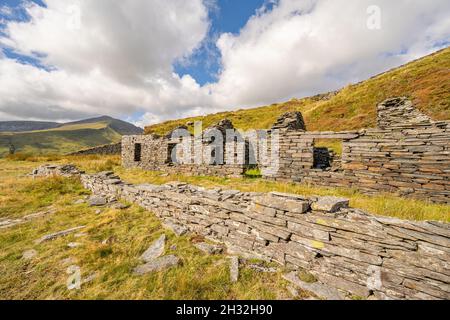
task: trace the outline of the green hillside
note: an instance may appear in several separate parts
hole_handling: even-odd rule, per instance
[[[407,96],[411,98],[417,108],[436,120],[450,120],[450,47],[420,59],[357,84],[349,85],[338,92],[300,99],[296,99],[283,103],[258,108],[221,113],[199,117],[170,121],[146,127],[145,133],[166,134],[176,127],[192,121],[202,120],[205,127],[227,118],[231,120],[237,128],[245,130],[250,129],[268,129],[282,113],[293,111],[302,111],[308,130],[335,131],[360,129],[376,126],[376,105],[387,98],[397,96]]]
[[[96,146],[119,142],[122,135],[129,134],[137,134],[141,132],[140,129],[128,123],[108,117],[99,117],[101,118],[90,119],[82,121],[64,124],[56,128],[41,130],[21,132],[0,132],[0,156],[8,155],[10,144],[14,145],[16,152],[38,154],[65,154]]]

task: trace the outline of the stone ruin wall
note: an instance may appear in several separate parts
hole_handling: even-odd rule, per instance
[[[111,144],[104,145],[87,149],[78,151],[70,154],[69,155],[77,156],[80,155],[119,155],[121,154],[121,150],[122,144],[120,141],[119,143]]]
[[[413,126],[409,127],[385,129],[371,129],[356,133],[333,133],[289,132],[281,136],[280,151],[280,169],[273,173],[269,171],[265,178],[281,181],[295,182],[337,187],[350,187],[355,188],[365,193],[377,193],[381,192],[394,193],[404,196],[410,196],[439,203],[449,203],[450,195],[450,127],[447,122],[439,126],[418,128]],[[313,164],[314,152],[314,140],[324,138],[329,139],[342,139],[343,152],[341,162],[341,169],[336,171],[330,170],[316,169]]]
[[[307,197],[277,193],[246,193],[232,190],[208,189],[182,183],[171,183],[164,185],[131,185],[125,183],[111,173],[102,173],[94,175],[82,175],[82,183],[95,194],[125,199],[154,213],[162,220],[164,225],[178,231],[185,229],[204,236],[208,239],[226,244],[231,254],[277,262],[291,269],[303,269],[309,271],[321,282],[351,294],[364,298],[387,299],[450,299],[450,224],[435,222],[415,222],[370,215],[360,210],[348,207],[348,200],[328,197]]]
[[[279,167],[275,171],[259,163],[265,178],[280,181],[306,183],[336,187],[351,187],[370,194],[382,192],[392,193],[427,200],[438,203],[450,203],[450,121],[435,122],[415,109],[407,98],[393,98],[385,101],[378,106],[378,128],[347,132],[307,132],[301,113],[291,113],[279,118],[272,129],[280,129],[280,146]],[[136,167],[173,173],[200,175],[215,175],[229,177],[242,176],[246,169],[246,165],[168,165],[167,161],[169,138],[151,136],[128,136],[123,138],[122,163],[127,168]],[[342,156],[334,161],[329,168],[316,168],[315,159],[326,157],[326,151],[315,147],[317,139],[324,140],[342,140]],[[136,143],[142,143],[142,158],[138,162],[134,157],[134,147]]]
[[[173,141],[168,137],[163,137],[152,135],[140,135],[138,136],[124,136],[122,140],[122,165],[126,168],[140,168],[146,170],[160,171],[172,174],[199,175],[233,177],[241,177],[245,173],[246,165],[213,165],[203,164],[199,165],[189,164],[170,164],[170,153],[169,144],[178,143],[181,141]],[[139,161],[136,157],[136,144],[141,146]]]
[[[362,130],[357,132],[323,132],[287,131],[280,135],[280,169],[276,172],[269,172],[266,177],[272,179],[280,181],[290,181],[337,187],[353,187],[365,193],[377,193],[381,192],[394,193],[439,203],[450,203],[450,121],[435,122],[413,108],[408,100],[399,98],[386,101],[378,106],[379,113],[378,118],[379,128]],[[341,139],[343,149],[340,170],[324,170],[314,168],[314,144],[317,139]]]

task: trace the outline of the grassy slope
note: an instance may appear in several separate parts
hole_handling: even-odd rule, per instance
[[[308,130],[337,131],[358,129],[376,126],[376,105],[387,98],[397,96],[407,96],[411,98],[418,109],[436,120],[450,120],[450,47],[441,51],[380,75],[358,84],[350,85],[344,88],[335,96],[327,100],[313,98],[295,99],[288,102],[259,108],[222,113],[200,117],[170,121],[146,127],[146,133],[154,132],[160,134],[165,134],[177,126],[186,124],[186,122],[199,120],[203,121],[205,127],[215,123],[225,118],[232,120],[236,127],[243,130],[252,129],[264,129],[269,128],[281,114],[291,111],[301,111],[304,116]]]
[[[59,128],[46,130],[18,133],[0,133],[0,155],[7,153],[10,139],[16,148],[17,151],[36,154],[61,153],[68,153],[91,147],[120,141],[121,135],[109,127],[107,123],[99,123],[77,124],[64,126]]]

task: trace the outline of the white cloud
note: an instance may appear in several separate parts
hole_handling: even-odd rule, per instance
[[[30,22],[7,22],[6,37],[0,38],[0,45],[7,46],[22,54],[34,56],[49,68],[49,72],[30,65],[24,65],[0,55],[0,120],[18,118],[60,120],[81,118],[101,114],[125,116],[138,112],[145,114],[137,123],[141,125],[169,119],[241,107],[260,105],[335,89],[437,50],[436,44],[450,40],[450,2],[446,0],[425,1],[421,0],[292,0],[268,1],[275,4],[271,11],[266,5],[253,16],[238,35],[222,34],[216,43],[221,55],[221,71],[217,82],[201,87],[189,74],[181,77],[174,73],[173,65],[176,61],[189,62],[189,57],[205,42],[209,27],[208,10],[216,10],[213,0],[124,0],[120,1],[100,0],[46,0],[47,8],[27,3],[27,9],[31,18]],[[371,5],[379,5],[382,18],[380,30],[368,30],[366,8]]]
[[[27,11],[31,18],[30,22],[9,22],[5,31],[8,36],[0,39],[0,44],[13,49],[18,53],[39,58],[42,64],[52,68],[48,71],[0,57],[0,111],[10,117],[43,118],[65,118],[69,115],[107,114],[118,115],[130,113],[143,108],[159,114],[170,113],[165,106],[182,107],[188,102],[192,106],[188,93],[194,90],[193,97],[200,88],[187,76],[181,78],[173,73],[172,63],[179,59],[185,59],[198,47],[205,37],[209,28],[208,11],[201,0],[123,0],[114,2],[107,0],[46,0],[47,9],[28,2]],[[47,112],[57,108],[59,112]]]
[[[5,5],[0,7],[0,14],[4,16],[10,16],[12,14],[13,10],[9,7]]]
[[[450,39],[450,2],[443,0],[430,1],[350,0],[323,0],[319,1],[281,0],[272,11],[263,11],[249,21],[239,35],[223,34],[217,44],[222,54],[223,71],[218,84],[213,86],[217,102],[221,105],[255,105],[273,102],[288,98],[309,95],[341,87],[349,82],[362,80],[376,73],[429,53],[436,50],[435,43]],[[367,25],[367,9],[371,4],[380,6],[382,19],[380,30],[368,30]]]

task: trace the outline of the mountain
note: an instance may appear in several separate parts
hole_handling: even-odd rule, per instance
[[[108,123],[109,127],[117,132],[121,135],[136,135],[144,133],[142,129],[131,124],[127,122],[120,120],[107,116],[100,116],[102,117],[88,119],[69,123],[64,124],[67,125],[75,125],[95,123]]]
[[[278,117],[284,113],[292,111],[299,111],[303,113],[308,130],[315,131],[334,131],[355,130],[376,126],[376,104],[390,97],[405,96],[411,98],[418,109],[436,120],[450,120],[450,47],[430,55],[356,84],[349,85],[339,91],[300,99],[293,99],[287,102],[258,108],[226,112],[198,117],[170,121],[145,127],[145,133],[166,134],[175,128],[188,122],[203,121],[203,128],[216,123],[225,118],[230,119],[236,127],[243,130],[254,129],[266,129],[271,127]]]
[[[42,130],[53,129],[76,125],[99,123],[106,123],[112,128],[120,134],[124,135],[141,134],[143,130],[127,122],[113,118],[109,116],[102,116],[100,117],[87,119],[73,122],[63,123],[51,122],[29,121],[0,121],[0,132],[24,132]]]
[[[0,132],[19,132],[39,130],[43,130],[55,128],[61,125],[60,123],[52,122],[27,121],[3,121],[5,122],[0,122]]]
[[[0,122],[0,156],[8,153],[11,144],[14,146],[17,152],[21,152],[37,154],[62,153],[69,153],[96,146],[120,142],[122,135],[128,135],[141,134],[143,130],[127,122],[106,116],[67,123],[39,122],[27,121]]]

